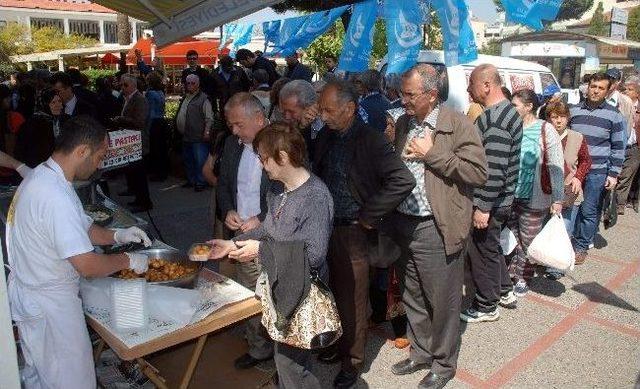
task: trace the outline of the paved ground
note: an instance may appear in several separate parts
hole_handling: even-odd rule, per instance
[[[612,230],[603,231],[586,263],[558,282],[537,278],[531,284],[532,292],[519,302],[516,310],[502,310],[500,319],[493,323],[472,324],[463,329],[458,373],[446,388],[634,388],[640,368],[640,216],[629,210]],[[195,193],[177,186],[178,181],[172,180],[152,186],[152,196],[156,206],[151,213],[167,243],[183,249],[210,236],[209,205],[210,192]],[[234,328],[211,339],[206,346],[203,358],[194,376],[191,387],[254,388],[265,382],[273,365],[267,364],[249,373],[236,372],[230,365],[233,358],[244,351],[238,329]],[[382,326],[371,330],[367,350],[367,365],[356,388],[414,388],[425,373],[401,377],[390,374],[390,365],[406,357],[408,350],[396,350],[390,340],[390,328]],[[176,382],[191,344],[158,355],[153,360],[171,382]],[[328,389],[337,371],[337,366],[316,365],[317,372]]]

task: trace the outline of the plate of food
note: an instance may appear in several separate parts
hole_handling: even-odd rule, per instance
[[[125,269],[113,275],[118,278],[124,279],[145,278],[148,283],[169,286],[188,288],[192,288],[195,280],[202,266],[201,264],[190,261],[188,257],[178,250],[160,249],[149,249],[145,250],[140,250],[135,252],[147,255],[149,259],[149,267],[147,272],[139,275],[130,269]]]
[[[114,211],[102,205],[96,204],[90,204],[84,206],[85,213],[93,219],[96,224],[104,227],[110,224],[113,219]]]
[[[189,258],[192,261],[207,261],[213,247],[210,243],[194,243],[191,247],[188,252]]]

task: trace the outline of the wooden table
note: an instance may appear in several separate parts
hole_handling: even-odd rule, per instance
[[[198,338],[179,387],[181,389],[186,389],[189,385],[192,376],[200,357],[209,333],[217,331],[237,322],[255,315],[261,312],[261,304],[256,297],[251,298],[229,305],[215,312],[198,322],[145,343],[130,348],[113,335],[108,329],[90,316],[86,316],[87,322],[102,338],[94,350],[94,360],[97,361],[106,344],[122,359],[128,361],[135,360],[139,365],[143,373],[160,389],[167,389],[166,381],[153,366],[148,363],[143,357],[149,354]]]

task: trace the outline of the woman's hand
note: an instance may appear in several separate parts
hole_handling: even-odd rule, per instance
[[[580,193],[582,186],[582,185],[581,181],[577,178],[573,177],[569,184],[571,191],[573,194],[577,195]]]
[[[554,215],[558,215],[561,214],[562,210],[563,207],[561,202],[555,202],[551,205],[550,209],[550,213]]]
[[[255,259],[258,257],[259,247],[260,242],[255,240],[249,240],[245,241],[238,241],[234,244],[240,248],[234,250],[229,253],[229,258],[234,259],[239,262],[247,262]]]
[[[233,241],[229,240],[214,239],[206,242],[214,246],[213,247],[209,255],[209,259],[213,259],[216,260],[221,259],[228,255],[231,251],[235,249],[236,247]]]

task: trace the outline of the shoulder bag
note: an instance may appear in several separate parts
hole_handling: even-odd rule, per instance
[[[551,180],[549,171],[548,166],[547,147],[546,134],[546,121],[544,121],[542,125],[541,131],[542,145],[542,161],[540,173],[541,184],[541,188],[544,193],[549,195],[552,193]]]

